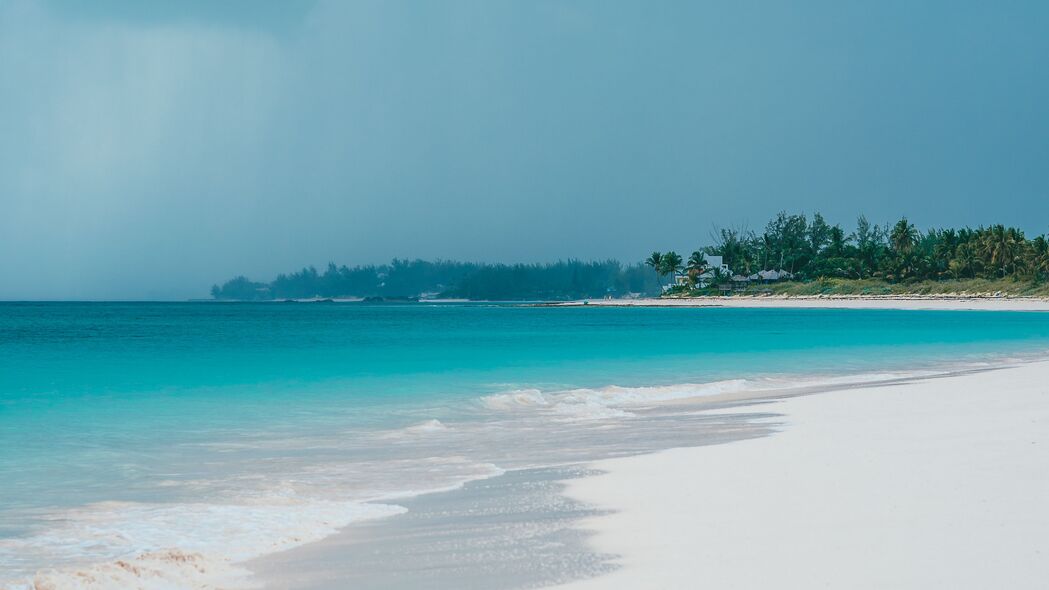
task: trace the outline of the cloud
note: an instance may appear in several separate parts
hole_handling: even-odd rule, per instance
[[[73,0],[46,0],[43,6],[58,18],[73,21],[83,21],[96,23],[108,21],[138,26],[170,26],[174,24],[182,24],[264,30],[274,32],[286,32],[297,27],[316,4],[316,0],[282,0],[278,2],[260,2],[256,0],[224,0],[220,2],[209,0],[183,0],[179,2],[143,2],[136,0],[95,0],[88,2]]]
[[[141,25],[117,20],[101,22],[57,19],[47,12],[20,5],[3,15],[0,52],[11,57],[1,64],[9,84],[0,100],[4,132],[0,150],[6,157],[0,184],[4,197],[1,229],[9,242],[32,245],[32,251],[4,251],[1,269],[16,276],[61,274],[29,294],[37,296],[69,280],[73,296],[117,295],[134,275],[154,283],[157,291],[189,292],[181,285],[191,268],[179,269],[179,255],[193,252],[200,235],[236,227],[237,216],[228,213],[244,209],[253,187],[243,182],[245,170],[260,167],[259,156],[267,150],[265,132],[282,98],[281,79],[285,64],[280,42],[264,32],[244,28],[218,29],[195,22]],[[36,268],[42,261],[62,271]]]
[[[880,222],[905,213],[922,226],[1007,222],[1041,234],[1049,211],[1049,119],[1041,113],[1049,92],[1040,57],[1049,51],[1044,3],[1018,3],[1014,19],[974,3],[951,8],[811,2],[796,6],[670,2],[653,11],[646,3],[597,1],[492,3],[480,0],[429,2],[94,2],[0,2],[0,278],[0,298],[120,298],[205,296],[210,284],[241,273],[260,279],[307,264],[379,262],[395,256],[524,261],[572,257],[637,259],[654,249],[690,250],[706,242],[711,223],[760,225],[779,209],[817,211],[846,224],[860,212]]]

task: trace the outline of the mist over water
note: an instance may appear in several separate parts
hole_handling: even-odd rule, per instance
[[[805,2],[765,5],[667,0],[655,11],[645,1],[497,2],[462,0],[440,2],[318,1],[142,3],[131,0],[17,0],[0,3],[0,280],[0,299],[159,299],[205,297],[211,285],[242,273],[258,281],[308,265],[383,263],[394,257],[497,262],[546,262],[570,258],[638,262],[652,250],[688,252],[705,243],[711,224],[759,226],[780,209],[821,213],[848,229],[861,212],[879,224],[907,215],[919,228],[1005,223],[1039,236],[1046,231],[1049,78],[1043,74],[1049,6],[1036,0],[1010,1],[1008,9],[979,2]]]

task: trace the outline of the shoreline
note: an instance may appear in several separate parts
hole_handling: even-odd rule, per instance
[[[896,295],[876,296],[854,295],[786,296],[766,295],[735,295],[729,296],[580,300],[567,302],[548,302],[540,305],[552,307],[623,307],[712,308],[865,309],[970,311],[1030,311],[1049,312],[1049,299],[1032,297],[994,297],[931,295]]]
[[[774,440],[781,435],[774,432],[784,414],[789,420],[791,412],[781,410],[778,405],[792,399],[846,396],[855,391],[874,390],[896,387],[919,387],[923,384],[1013,370],[1015,360],[1001,359],[991,365],[928,373],[916,372],[894,378],[872,381],[856,380],[764,389],[733,391],[684,399],[651,400],[646,406],[651,409],[670,408],[680,414],[683,408],[686,414],[713,416],[722,415],[737,420],[752,432],[765,431],[757,437]],[[334,531],[319,539],[299,543],[251,560],[229,562],[206,559],[202,555],[182,552],[144,555],[145,559],[133,558],[128,563],[144,571],[152,571],[159,577],[174,577],[176,573],[171,566],[183,560],[198,560],[196,565],[202,573],[206,570],[208,580],[230,588],[247,587],[259,582],[267,583],[264,587],[317,587],[310,584],[295,586],[281,584],[291,578],[254,577],[248,572],[256,572],[255,565],[267,563],[279,564],[284,573],[307,574],[319,570],[320,565],[339,571],[345,557],[338,552],[353,545],[361,531],[384,531],[391,528],[405,527],[398,522],[406,518],[393,515],[371,522],[358,522]],[[748,441],[731,439],[708,441],[696,445],[659,447],[651,450],[639,450],[624,459],[579,460],[561,464],[589,470],[593,469],[615,473],[620,467],[618,462],[635,460],[646,461],[645,457],[658,457],[666,453],[730,446]],[[487,487],[484,481],[506,481],[497,476],[474,481],[448,492],[430,491],[404,498],[408,502],[425,508],[438,498],[448,497],[461,499],[475,492],[477,487]],[[595,508],[600,512],[619,511],[622,507],[606,505],[588,498],[573,495],[579,485],[587,485],[588,477],[575,483],[566,481],[570,492],[558,496],[583,506],[580,510]],[[591,560],[596,555],[607,556],[607,561],[596,564],[620,564],[615,555],[627,555],[629,551],[613,551],[599,546],[585,547],[575,553]],[[121,577],[125,575],[121,561],[90,569],[90,575],[99,578]],[[578,539],[592,534],[585,529],[580,529],[575,521],[567,538]],[[1019,367],[1041,363],[1049,368],[1049,361],[1026,360]],[[332,584],[322,587],[334,589],[342,587],[336,577]],[[414,507],[406,516],[408,520],[419,517]],[[535,514],[535,519],[544,523],[549,514]],[[374,501],[402,503],[399,499],[383,498]],[[519,474],[522,469],[508,469],[506,473]],[[769,417],[778,424],[766,423]],[[819,395],[834,392],[834,396]],[[545,465],[544,470],[557,465]],[[465,521],[456,526],[471,524]],[[399,587],[418,587],[410,584]],[[405,537],[412,540],[412,533]],[[349,570],[341,569],[342,575]]]
[[[577,507],[571,524],[561,526],[560,539],[572,539],[573,555],[589,564],[589,574],[561,573],[583,588],[604,588],[604,581],[617,579],[633,562],[634,548],[608,543],[605,534],[618,528],[617,514],[632,511],[633,505],[622,505],[602,495],[603,488],[631,489],[616,482],[607,485],[607,477],[616,477],[625,465],[654,463],[659,474],[645,474],[660,486],[678,486],[675,473],[689,472],[688,465],[663,466],[659,463],[664,455],[728,447],[759,440],[778,441],[784,416],[790,420],[790,412],[777,406],[795,399],[832,398],[867,390],[876,391],[888,388],[928,387],[937,383],[1011,371],[1017,367],[1040,365],[1049,377],[1049,361],[1041,354],[1038,360],[1027,360],[1011,366],[1008,361],[992,366],[907,375],[874,381],[854,381],[725,393],[682,400],[653,401],[651,407],[670,406],[677,411],[735,419],[752,434],[685,447],[671,447],[613,458],[520,469],[509,469],[501,476],[475,481],[449,492],[424,493],[400,503],[412,507],[401,515],[351,525],[326,538],[239,564],[254,573],[251,579],[263,588],[292,588],[336,590],[349,578],[366,586],[391,575],[399,579],[398,584],[380,585],[385,588],[443,587],[420,585],[423,579],[388,567],[417,555],[435,561],[441,559],[418,539],[429,539],[428,545],[471,544],[477,540],[463,539],[485,528],[483,516],[476,516],[475,498],[486,489],[500,486],[529,472],[566,468],[587,472],[582,476],[558,480],[560,501],[548,505],[572,504]],[[455,534],[446,529],[436,533],[426,528],[436,513],[444,517],[452,511],[468,519],[451,526],[460,530]],[[489,578],[483,588],[511,588],[520,580],[512,575],[496,584],[497,576]],[[444,574],[449,566],[464,571],[461,563],[443,563],[440,567],[431,564],[426,576]],[[565,517],[552,512],[531,514],[534,521],[547,523]],[[637,503],[651,502],[651,490],[635,490]],[[375,554],[387,556],[386,563],[376,563]],[[682,579],[666,588],[687,587]],[[635,579],[622,588],[642,587]],[[532,506],[537,502],[517,500],[513,503]],[[525,489],[536,486],[534,481],[523,481]],[[347,564],[363,564],[364,573]],[[481,510],[481,514],[491,514],[491,507]],[[555,587],[558,582],[533,587]],[[654,538],[659,536],[659,529],[650,532]],[[518,526],[533,526],[526,522],[518,522]]]
[[[567,497],[606,512],[583,522],[594,551],[618,555],[616,572],[556,587],[566,590],[699,587],[766,588],[846,587],[851,588],[1040,588],[1049,572],[1049,510],[1044,503],[1049,487],[1049,359],[987,371],[776,400],[762,410],[778,413],[784,426],[773,435],[714,446],[671,449],[657,453],[598,461],[587,465],[603,474],[568,482]]]

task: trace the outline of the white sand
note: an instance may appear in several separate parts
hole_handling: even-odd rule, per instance
[[[617,511],[585,523],[595,531],[594,549],[620,555],[623,568],[610,575],[567,585],[571,589],[707,588],[720,589],[868,588],[873,589],[1043,589],[1049,587],[1049,361],[985,373],[787,399],[756,408],[785,414],[785,429],[771,437],[708,447],[669,450],[658,454],[598,462],[605,475],[570,482],[570,496]]]
[[[953,310],[1044,311],[1049,311],[1049,300],[1040,298],[974,297],[924,296],[895,296],[873,297],[849,296],[817,297],[745,296],[726,297],[660,298],[601,300],[590,300],[585,303],[592,306],[630,307],[705,307],[857,309]],[[576,306],[583,305],[582,300],[557,305]]]

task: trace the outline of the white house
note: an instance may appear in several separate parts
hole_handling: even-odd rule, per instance
[[[726,278],[732,274],[728,266],[723,261],[723,256],[707,255],[706,258],[707,265],[706,269],[702,274],[698,275],[696,281],[698,287],[705,288],[715,279],[715,269],[719,270],[722,277]]]
[[[763,283],[776,282],[782,280],[790,280],[794,278],[793,274],[784,270],[763,270],[748,276],[740,275],[733,275],[721,256],[710,255],[705,257],[707,263],[706,270],[695,278],[698,287],[705,288],[713,282],[716,269],[720,269],[722,277],[726,284],[731,283],[737,290],[743,288],[747,283],[759,281]],[[688,284],[689,278],[687,272],[674,274],[672,282],[664,287],[664,291],[675,285],[679,286]]]
[[[707,255],[705,257],[707,265],[705,271],[696,277],[697,286],[701,288],[707,287],[714,278],[714,269],[719,269],[724,277],[728,278],[731,274],[728,266],[724,264],[722,256]],[[672,284],[677,285],[685,285],[688,281],[688,277],[687,273],[676,273]]]

